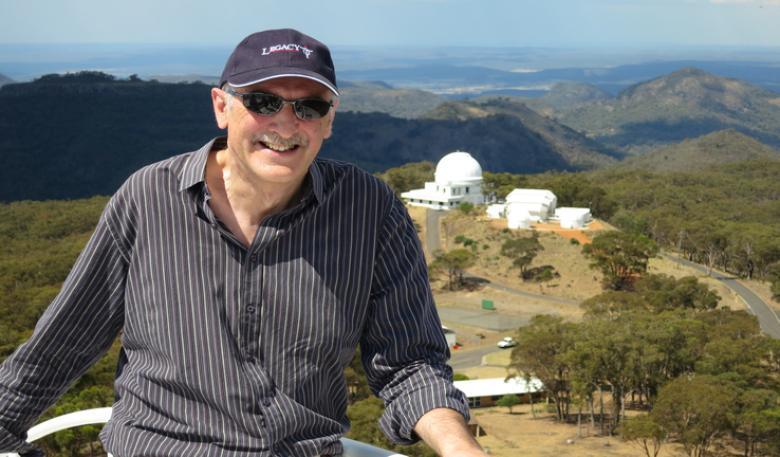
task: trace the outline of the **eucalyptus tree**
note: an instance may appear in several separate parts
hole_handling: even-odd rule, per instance
[[[635,375],[640,359],[643,343],[633,335],[631,323],[626,319],[607,320],[603,319],[592,319],[582,323],[577,334],[578,338],[569,351],[566,357],[571,366],[572,380],[576,379],[579,384],[593,384],[600,391],[602,384],[609,387],[612,401],[611,422],[610,432],[619,424],[625,412],[625,398],[635,383]]]
[[[545,390],[555,403],[557,419],[565,420],[569,413],[570,393],[570,374],[571,368],[566,360],[565,355],[574,344],[576,324],[564,322],[560,316],[536,315],[531,320],[530,325],[518,329],[517,338],[518,345],[512,350],[510,366],[521,373],[529,374],[538,378],[543,384]]]
[[[506,257],[512,260],[512,266],[520,269],[521,275],[525,280],[527,267],[532,263],[533,259],[537,256],[538,252],[545,249],[539,241],[538,232],[534,231],[531,237],[517,238],[512,238],[505,240],[501,247],[501,255]]]
[[[658,252],[657,244],[644,235],[619,231],[608,231],[595,236],[590,244],[586,244],[583,248],[583,252],[591,261],[591,268],[600,269],[604,276],[603,284],[605,289],[620,290],[631,290],[635,279],[646,272],[649,259],[656,256]]]
[[[734,419],[733,428],[733,436],[743,442],[743,457],[751,457],[759,455],[771,455],[766,453],[772,445],[773,440],[780,445],[780,395],[777,391],[765,389],[748,389],[740,392],[737,401],[737,412]]]
[[[465,283],[463,278],[466,269],[475,265],[477,258],[475,253],[468,249],[459,248],[446,252],[438,252],[434,254],[434,259],[429,268],[430,272],[434,273],[442,271],[447,273],[448,281],[448,286],[449,290],[454,290],[460,288]]]
[[[665,385],[659,393],[658,399],[651,413],[655,421],[663,427],[669,434],[682,444],[689,457],[706,457],[710,447],[717,438],[725,434],[731,429],[736,411],[737,390],[730,384],[713,376],[699,375],[690,376],[684,375]]]
[[[657,457],[660,452],[662,445],[667,441],[668,435],[666,431],[661,425],[657,423],[651,415],[643,414],[626,420],[621,426],[621,436],[624,440],[632,442],[639,446],[644,452],[647,457]]]

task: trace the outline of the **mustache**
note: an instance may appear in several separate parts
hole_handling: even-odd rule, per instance
[[[278,145],[284,147],[307,146],[309,141],[302,135],[297,133],[287,139],[275,133],[268,133],[257,134],[253,139],[254,142],[262,142],[262,143]]]

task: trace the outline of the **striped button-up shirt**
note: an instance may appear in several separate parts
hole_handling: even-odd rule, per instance
[[[100,433],[105,448],[115,456],[308,456],[341,453],[339,438],[347,429],[347,396],[343,371],[359,343],[370,386],[388,405],[379,424],[393,441],[413,443],[415,422],[431,408],[448,407],[467,415],[466,401],[451,383],[447,348],[429,288],[426,267],[414,227],[404,207],[385,184],[350,164],[318,159],[310,166],[303,198],[289,209],[263,220],[250,247],[239,242],[212,213],[203,174],[210,150],[225,146],[220,138],[197,150],[146,167],[135,173],[110,200],[93,235],[58,294],[36,326],[33,336],[0,366],[0,450],[22,449],[25,430],[69,385],[105,352],[121,329],[123,355],[115,384],[116,399],[111,420]]]

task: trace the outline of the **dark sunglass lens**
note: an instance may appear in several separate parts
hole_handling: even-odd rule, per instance
[[[252,111],[262,115],[270,115],[279,111],[283,106],[283,100],[279,97],[271,94],[254,93],[250,94],[246,94],[244,100],[245,106]]]
[[[295,111],[300,118],[304,120],[318,119],[326,115],[330,109],[331,105],[329,102],[317,99],[305,99],[296,101],[294,105]]]

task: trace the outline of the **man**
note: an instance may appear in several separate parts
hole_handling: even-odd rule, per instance
[[[130,177],[108,204],[93,235],[58,295],[37,324],[34,335],[0,367],[0,450],[32,450],[24,441],[25,430],[57,397],[107,349],[121,328],[122,348],[112,418],[100,434],[106,450],[116,456],[265,456],[298,457],[341,455],[340,437],[348,427],[343,371],[359,342],[370,386],[388,405],[380,424],[392,440],[409,444],[421,437],[443,456],[484,456],[464,425],[467,408],[462,394],[452,386],[446,360],[448,354],[427,281],[426,268],[415,231],[401,203],[385,185],[351,165],[315,158],[324,140],[330,136],[339,96],[330,52],[323,44],[294,30],[270,30],[244,38],[228,59],[219,86],[210,92],[218,125],[228,133],[193,152],[145,167]]]

